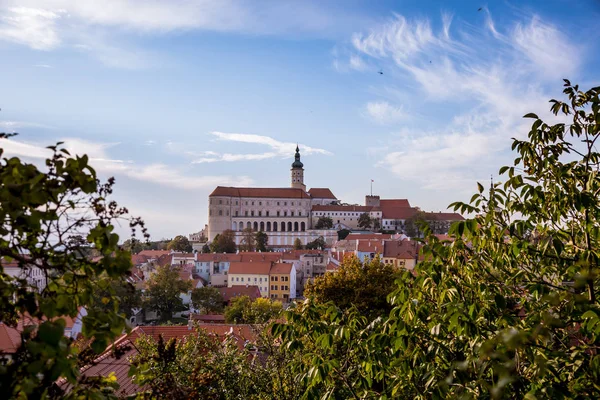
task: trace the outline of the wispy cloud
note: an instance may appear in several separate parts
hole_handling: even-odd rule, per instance
[[[365,107],[365,115],[372,120],[379,124],[386,125],[393,124],[408,119],[409,115],[405,111],[403,106],[394,107],[385,101],[380,101],[378,102],[369,102]]]
[[[251,134],[229,133],[215,131],[210,133],[217,140],[260,145],[268,147],[271,150],[261,153],[238,154],[228,153],[220,153],[212,151],[207,151],[199,153],[189,153],[198,157],[192,163],[232,162],[237,161],[255,161],[278,157],[288,157],[295,152],[295,147],[298,145],[302,154],[305,155],[319,154],[326,155],[332,155],[332,153],[324,149],[311,147],[306,145],[288,142],[282,142],[270,137],[266,136]]]
[[[521,116],[530,111],[552,118],[546,111],[549,96],[544,89],[551,83],[554,88],[559,78],[566,77],[575,72],[582,61],[580,49],[555,27],[536,16],[519,21],[507,27],[497,27],[486,8],[484,22],[480,28],[470,26],[453,34],[451,15],[442,14],[442,29],[434,30],[428,19],[409,19],[397,14],[386,23],[375,27],[366,33],[359,32],[352,35],[352,51],[357,51],[367,60],[374,60],[394,71],[386,90],[391,91],[407,88],[412,96],[419,96],[420,105],[425,111],[432,105],[439,108],[442,103],[448,106],[446,121],[436,117],[436,124],[444,124],[441,128],[433,130],[424,129],[417,123],[390,138],[390,150],[383,155],[378,165],[390,170],[403,179],[414,180],[420,187],[464,189],[466,185],[472,188],[473,179],[481,178],[482,171],[497,170],[499,153],[510,146],[510,138],[528,130]],[[392,106],[384,100],[367,104],[365,113],[378,123],[396,119],[403,120],[404,108]],[[428,116],[424,110],[422,119]]]
[[[14,132],[18,129],[23,128],[29,128],[29,127],[33,128],[54,129],[53,127],[46,125],[33,122],[19,121],[0,121],[0,129],[10,132]]]
[[[51,65],[47,64],[36,64],[32,66],[35,66],[33,67],[42,68],[54,68]]]
[[[87,154],[91,164],[98,172],[123,176],[133,179],[157,184],[163,186],[190,190],[211,188],[218,185],[247,186],[252,184],[253,180],[246,176],[202,176],[186,174],[184,170],[175,166],[157,163],[142,165],[130,161],[111,158],[107,150],[114,147],[119,143],[103,143],[93,142],[77,138],[66,138],[61,140],[64,144],[63,146],[73,155],[80,155]],[[51,154],[50,150],[36,143],[30,143],[9,139],[0,139],[0,146],[5,151],[4,156],[16,156],[28,158],[41,159],[47,158]]]
[[[28,46],[37,50],[50,50],[55,48],[59,45],[61,41],[57,32],[57,21],[61,16],[60,11],[54,12],[44,8],[16,7],[8,7],[0,17],[0,39]]]

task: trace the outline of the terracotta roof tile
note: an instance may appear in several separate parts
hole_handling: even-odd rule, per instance
[[[357,246],[356,248],[358,252],[378,253],[383,254],[384,250],[384,240],[357,240]]]
[[[211,197],[217,196],[236,197],[272,198],[280,198],[307,199],[311,196],[302,189],[294,188],[247,188],[225,187],[219,186],[208,196]]]
[[[270,272],[272,274],[290,274],[292,270],[293,264],[289,263],[277,263],[272,266]]]
[[[333,194],[329,188],[312,188],[307,192],[312,196],[310,197],[315,198],[330,199],[337,200],[337,199],[334,194]]]
[[[165,254],[169,254],[172,252],[169,250],[142,250],[136,255],[141,255],[146,256],[150,258],[156,258],[161,256]]]
[[[408,200],[409,199],[381,199],[380,201],[380,205],[383,210],[386,207],[406,207],[410,208],[410,204]]]
[[[249,286],[238,285],[234,285],[230,287],[226,287],[218,288],[225,302],[229,302],[232,298],[242,296],[247,296],[254,300],[261,297],[260,290],[258,286],[248,285]]]
[[[393,235],[393,234],[370,233],[368,233],[362,234],[358,233],[351,233],[343,240],[387,240],[392,239]]]
[[[347,205],[312,205],[312,211],[329,211],[352,212],[374,212],[381,211],[380,207],[365,206]]]
[[[231,263],[230,265],[228,275],[236,274],[246,274],[269,275],[272,263],[270,262],[239,262],[237,263]]]
[[[410,218],[416,214],[418,210],[417,208],[404,207],[400,207],[382,206],[382,219],[390,219],[405,220]]]
[[[415,241],[405,240],[403,241],[386,241],[384,250],[383,255],[385,257],[400,259],[415,259],[421,246]]]

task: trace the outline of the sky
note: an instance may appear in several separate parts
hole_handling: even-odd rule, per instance
[[[287,187],[290,183],[290,168],[297,142],[300,146],[307,187],[328,187],[343,202],[363,204],[373,179],[373,193],[384,198],[405,198],[426,211],[444,211],[452,201],[467,201],[476,190],[476,183],[503,179],[496,174],[501,166],[512,163],[511,138],[526,138],[531,121],[521,117],[531,111],[552,122],[548,100],[562,97],[563,77],[588,88],[600,84],[600,0],[492,1],[396,1],[154,0],[0,0],[0,131],[20,133],[0,144],[7,153],[42,165],[46,147],[60,141],[74,154],[87,154],[101,178],[116,177],[114,198],[134,215],[143,217],[153,240],[200,231],[207,222],[208,195],[217,186]]]

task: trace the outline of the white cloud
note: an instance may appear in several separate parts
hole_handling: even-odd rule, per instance
[[[17,7],[9,7],[0,17],[0,39],[28,46],[37,50],[52,50],[60,44],[60,39],[56,31],[57,21],[60,17],[60,13],[41,8]]]
[[[392,124],[405,120],[409,118],[408,114],[404,110],[404,106],[395,107],[384,101],[380,101],[378,102],[369,102],[365,107],[365,112],[367,117],[368,117],[377,123],[385,125]]]
[[[48,64],[36,64],[32,66],[35,66],[33,67],[42,68],[52,68],[52,66]]]
[[[302,144],[287,142],[282,142],[267,136],[251,134],[229,133],[215,131],[210,133],[218,139],[216,140],[244,143],[261,145],[269,147],[271,150],[261,153],[240,154],[226,153],[219,153],[212,151],[207,151],[199,153],[186,152],[197,157],[192,163],[208,163],[226,161],[224,162],[247,161],[255,161],[278,157],[288,157],[295,152],[295,149],[298,144],[302,155],[310,155],[315,154],[332,155],[332,153],[324,149],[315,148]]]
[[[247,186],[253,183],[252,179],[246,176],[196,176],[187,174],[180,168],[159,163],[144,165],[139,165],[133,162],[111,158],[106,151],[119,143],[98,143],[76,138],[67,138],[60,141],[65,142],[62,146],[68,150],[72,156],[87,154],[91,165],[96,171],[102,173],[119,175],[138,180],[174,188],[191,190],[212,188],[218,185]],[[4,156],[15,156],[38,159],[44,159],[51,155],[51,150],[37,144],[7,139],[0,139],[0,147],[5,151]]]
[[[36,128],[53,129],[52,127],[42,124],[32,122],[18,121],[0,121],[0,129],[5,130],[9,132],[15,132],[16,129],[30,127]]]
[[[450,15],[442,15],[442,30],[435,31],[428,19],[409,20],[399,15],[365,33],[355,33],[352,37],[352,51],[358,51],[368,64],[369,58],[393,72],[384,89],[389,92],[397,91],[401,88],[418,102],[423,115],[414,125],[393,138],[388,151],[383,151],[378,165],[391,171],[401,178],[416,182],[420,187],[438,189],[472,190],[474,180],[496,171],[498,167],[511,161],[505,159],[511,142],[510,138],[526,133],[529,121],[521,119],[524,114],[532,111],[552,122],[554,118],[548,111],[548,99],[553,97],[544,89],[551,84],[554,89],[560,78],[575,72],[582,61],[577,47],[555,27],[534,16],[526,21],[520,21],[505,29],[495,25],[491,15],[486,8],[486,17],[481,28],[471,26],[453,36]],[[366,114],[377,122],[386,123],[405,116],[404,109],[385,102],[367,103]],[[436,125],[444,124],[434,130],[423,128],[431,104],[437,109],[447,104],[446,121],[435,116]]]

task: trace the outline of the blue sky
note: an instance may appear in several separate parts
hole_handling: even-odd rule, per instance
[[[412,204],[431,211],[445,210],[449,202],[469,199],[479,181],[485,182],[512,158],[509,138],[527,135],[528,122],[520,117],[531,111],[549,119],[547,99],[560,96],[564,77],[587,87],[599,84],[600,38],[596,25],[600,17],[600,2],[594,0],[509,2],[451,1],[280,1],[78,0],[1,0],[0,5],[0,83],[3,90],[0,117],[0,130],[19,132],[19,136],[3,144],[7,152],[39,163],[44,154],[43,147],[61,140],[75,153],[89,153],[101,177],[116,176],[115,198],[145,220],[154,239],[199,231],[207,221],[207,196],[216,185],[287,187],[295,143],[300,143],[307,187],[329,187],[342,201],[362,204],[374,178],[374,193],[386,198],[408,198]]]

